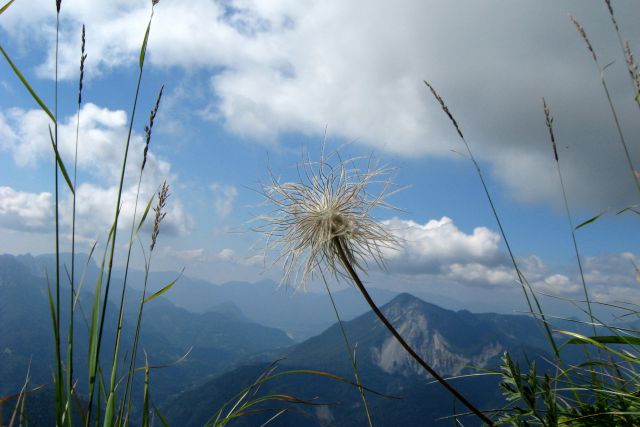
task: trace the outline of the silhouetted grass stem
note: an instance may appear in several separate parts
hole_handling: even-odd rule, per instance
[[[346,253],[341,240],[339,237],[333,237],[333,245],[342,264],[347,271],[368,304],[377,316],[405,350],[415,360],[439,383],[471,411],[489,426],[495,426],[494,422],[490,419],[474,405],[470,402],[455,388],[451,385],[441,376],[426,362],[416,353],[384,315],[372,299],[363,283],[349,261],[350,257]]]

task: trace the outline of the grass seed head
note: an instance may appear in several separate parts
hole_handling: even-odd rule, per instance
[[[354,268],[362,270],[371,260],[383,267],[382,249],[395,247],[397,242],[393,235],[372,217],[372,210],[377,207],[394,208],[385,202],[392,184],[389,178],[390,169],[372,168],[370,159],[366,169],[357,168],[354,164],[364,159],[351,159],[344,162],[336,152],[328,157],[322,156],[319,161],[313,162],[307,159],[298,166],[299,181],[282,183],[271,174],[269,183],[262,185],[260,192],[265,197],[265,203],[274,207],[270,213],[256,218],[263,224],[253,230],[261,232],[267,239],[267,249],[279,250],[279,255],[275,262],[282,261],[284,265],[284,274],[282,282],[305,288],[308,279],[316,273],[327,272],[335,277],[342,277],[346,275],[337,251],[338,242],[343,247],[349,261]]]
[[[169,196],[169,186],[165,180],[158,192],[158,200],[157,205],[153,209],[155,213],[155,217],[154,222],[150,247],[150,252],[154,249],[160,229],[160,225],[162,221],[166,215],[165,206],[166,208],[166,202]]]

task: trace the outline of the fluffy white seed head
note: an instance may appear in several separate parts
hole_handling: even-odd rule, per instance
[[[282,183],[271,174],[269,182],[262,185],[261,193],[273,208],[271,212],[258,218],[261,223],[256,229],[267,237],[267,249],[280,251],[275,263],[281,260],[284,264],[283,282],[303,288],[313,274],[327,272],[337,277],[345,276],[345,271],[337,251],[337,243],[341,244],[351,265],[360,270],[372,261],[383,267],[381,249],[396,247],[398,242],[381,224],[372,217],[372,210],[377,207],[394,208],[384,201],[390,193],[391,183],[389,177],[390,169],[372,168],[371,159],[357,159],[343,160],[335,153],[316,162],[305,160],[298,168],[300,181]],[[366,169],[357,168],[356,163],[367,163]]]

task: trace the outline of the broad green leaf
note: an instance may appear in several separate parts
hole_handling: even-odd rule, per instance
[[[66,169],[57,149],[57,147],[54,141],[53,135],[51,130],[51,126],[49,126],[49,131],[51,143],[55,154],[57,163],[64,178],[71,192],[75,195],[75,192],[72,184]]]
[[[51,120],[55,123],[56,121],[53,115],[50,111],[45,104],[35,92],[22,74],[17,67],[11,60],[6,52],[0,44],[0,51],[3,55],[17,76],[21,81],[25,87],[47,115],[49,116]]]
[[[604,215],[607,211],[604,211],[599,214],[583,222],[577,226],[576,225],[575,230],[577,230],[585,226],[594,222]]]
[[[573,338],[568,341],[567,344],[587,344],[593,341],[603,344],[617,344],[636,345],[640,345],[640,337],[620,336],[613,336],[596,336],[586,337],[590,341],[587,341],[581,338]]]
[[[0,14],[2,14],[15,0],[10,0],[9,2],[5,4],[1,9],[0,7]]]
[[[178,277],[171,282],[149,297],[144,300],[144,304],[154,299],[168,291],[181,277],[184,271],[184,267],[183,269]]]

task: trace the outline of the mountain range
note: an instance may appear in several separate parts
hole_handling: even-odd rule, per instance
[[[456,377],[476,373],[478,369],[497,369],[503,353],[508,350],[515,359],[548,357],[546,343],[538,325],[527,316],[488,314],[475,314],[465,311],[446,310],[408,294],[401,294],[382,307],[382,311],[411,345],[445,377]],[[454,402],[450,396],[411,359],[371,311],[343,324],[346,334],[355,348],[359,372],[364,385],[382,394],[396,398],[382,397],[372,393],[367,393],[374,426],[450,425]],[[285,393],[315,404],[296,406],[277,420],[275,426],[366,426],[364,407],[356,388],[342,382],[320,376],[300,374],[281,376],[262,385],[259,394]],[[239,367],[221,375],[198,387],[185,391],[163,406],[162,411],[172,425],[202,426],[223,403],[233,398],[234,393],[252,384],[269,366],[263,362]],[[338,325],[334,325],[321,334],[294,346],[279,363],[277,372],[296,370],[318,370],[331,373],[353,381],[353,372]],[[491,409],[504,405],[495,376],[487,375],[453,380],[455,385],[480,408]],[[271,410],[235,421],[237,426],[261,425],[277,410],[288,406],[270,403]],[[463,425],[478,425],[474,418],[465,418]],[[458,404],[457,410],[462,413],[466,409]]]
[[[332,321],[332,309],[325,295],[284,294],[274,282],[215,284],[185,277],[169,291],[145,306],[141,343],[154,365],[169,365],[151,372],[152,399],[172,426],[201,426],[226,402],[270,369],[281,375],[261,385],[257,394],[286,393],[310,404],[292,406],[272,401],[256,408],[259,413],[233,421],[236,426],[261,425],[279,409],[285,411],[272,424],[279,426],[357,426],[367,423],[362,401],[356,387],[330,377],[314,374],[283,374],[294,369],[326,372],[354,382],[353,370],[339,326]],[[445,377],[461,377],[451,381],[480,408],[491,409],[503,405],[496,375],[476,375],[478,369],[497,369],[503,353],[508,350],[515,360],[548,358],[546,343],[538,323],[525,315],[477,314],[465,310],[453,311],[428,303],[413,295],[373,290],[385,314],[410,344]],[[354,291],[342,290],[334,294],[344,319],[343,326],[355,355],[363,385],[380,394],[366,392],[374,426],[448,425],[453,412],[465,411],[405,353],[374,314],[366,309]],[[29,365],[32,384],[49,383],[53,359],[53,341],[47,297],[47,285],[54,259],[50,256],[0,256],[0,397],[19,390]],[[97,270],[93,262],[85,259],[77,265],[86,265],[85,284],[79,299],[85,311],[76,316],[76,371],[86,373],[87,328],[84,320]],[[130,343],[140,294],[141,273],[132,270],[130,274],[123,342]],[[119,278],[113,281],[107,316],[104,349],[112,348],[116,306],[123,283]],[[31,399],[31,410],[47,424],[44,394]],[[157,288],[174,278],[169,272],[150,275],[150,283]],[[110,363],[112,355],[106,350],[102,356],[103,363]],[[463,418],[464,425],[477,425],[474,418]],[[328,326],[318,333],[302,340],[323,324]],[[66,298],[62,298],[63,313],[68,311]],[[273,324],[283,324],[288,330],[273,328]],[[295,329],[295,320],[306,326]],[[179,363],[173,363],[187,353],[187,357]],[[68,287],[61,294],[68,295]]]

